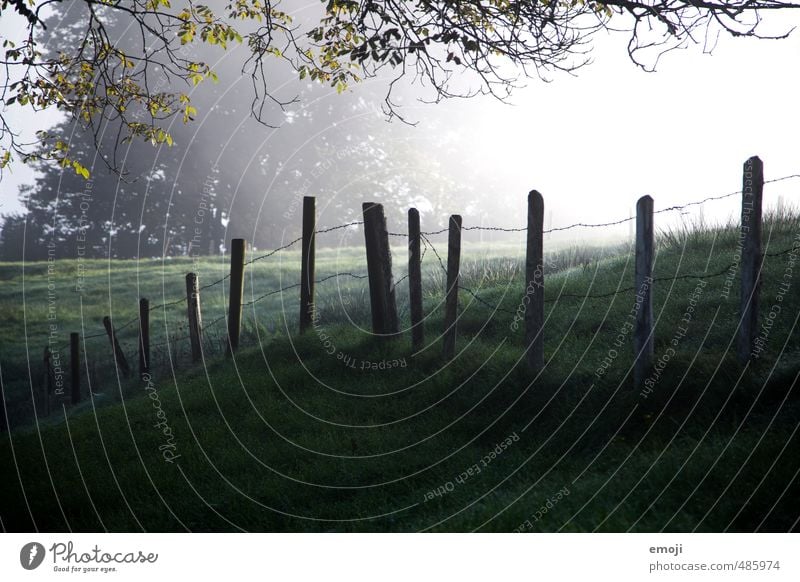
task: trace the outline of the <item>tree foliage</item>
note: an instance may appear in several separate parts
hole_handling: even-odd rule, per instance
[[[460,169],[419,154],[415,129],[401,124],[386,124],[376,104],[381,102],[381,88],[375,84],[364,85],[359,92],[340,95],[308,80],[295,87],[299,101],[282,114],[282,127],[265,131],[249,114],[248,83],[235,69],[219,67],[219,83],[211,83],[192,93],[194,106],[203,114],[194,123],[184,124],[179,117],[165,127],[174,142],[153,147],[142,138],[117,145],[119,121],[106,123],[98,134],[81,131],[81,121],[68,118],[48,130],[54,139],[64,143],[91,175],[88,179],[69,168],[41,160],[35,162],[36,180],[23,193],[26,214],[5,216],[0,238],[0,258],[7,260],[40,260],[49,256],[137,258],[215,253],[232,237],[244,237],[260,248],[274,248],[300,235],[299,205],[304,195],[318,196],[321,228],[360,219],[361,202],[367,197],[386,203],[389,211],[414,204],[422,211],[427,228],[443,226],[436,221],[450,212],[464,211],[475,199],[474,180],[464,180],[470,165],[465,162]],[[66,33],[52,40],[48,49],[57,51],[70,47],[71,37],[67,32],[81,26],[81,12],[64,11],[57,15],[59,26]],[[447,149],[446,121],[438,117],[429,121],[429,140],[435,140],[438,151]],[[292,71],[273,61],[263,68],[275,85],[292,85]],[[120,50],[129,50],[136,40],[125,36],[124,21],[110,22],[106,32],[117,40]],[[196,61],[213,61],[215,47],[205,46],[191,53]],[[103,156],[117,152],[116,172],[107,167]],[[394,227],[402,228],[404,213],[389,217]],[[340,241],[333,234],[320,240],[320,244],[335,244]]]
[[[5,106],[0,115],[0,169],[17,159],[27,162],[50,159],[86,178],[86,162],[70,152],[68,144],[43,130],[32,141],[24,139],[14,121],[21,114],[56,108],[97,138],[108,123],[115,123],[114,153],[102,159],[117,169],[116,147],[134,139],[170,146],[174,140],[168,127],[173,118],[188,123],[199,114],[190,96],[191,87],[218,77],[209,63],[196,57],[198,44],[226,49],[233,43],[246,45],[248,53],[241,71],[253,81],[252,112],[258,120],[269,125],[273,109],[283,109],[294,100],[278,98],[267,59],[279,59],[299,75],[344,91],[350,84],[388,69],[391,73],[384,102],[387,115],[399,114],[391,93],[399,80],[407,76],[432,91],[431,100],[486,93],[505,99],[523,76],[547,77],[555,71],[573,72],[588,63],[592,36],[604,30],[626,31],[630,57],[642,67],[653,68],[662,53],[694,42],[712,46],[717,34],[779,38],[789,33],[764,34],[761,19],[765,12],[800,6],[779,0],[445,0],[329,0],[321,4],[318,16],[297,22],[278,0],[227,0],[220,10],[188,0],[77,0],[67,10],[81,11],[77,26],[64,27],[47,15],[66,9],[61,0],[1,0],[0,15],[5,19],[14,11],[26,26],[21,41],[1,32],[5,75],[0,94]],[[124,25],[124,39],[108,32],[114,23]],[[54,34],[60,38],[60,50],[51,50],[47,44]]]

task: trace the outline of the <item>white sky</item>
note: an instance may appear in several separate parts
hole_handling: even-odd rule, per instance
[[[515,98],[516,107],[501,107],[486,101],[462,103],[464,122],[473,126],[476,147],[482,149],[481,157],[499,172],[503,172],[522,199],[532,187],[542,192],[555,226],[573,222],[601,222],[626,216],[640,195],[653,195],[656,209],[741,189],[741,168],[746,158],[757,154],[764,163],[766,180],[800,172],[800,159],[797,146],[800,129],[797,64],[800,59],[800,30],[788,39],[780,41],[722,38],[713,55],[704,55],[700,46],[670,53],[662,59],[656,73],[645,73],[627,58],[625,35],[612,35],[596,45],[595,63],[579,71],[577,79],[562,74],[546,85],[533,80]],[[765,205],[772,207],[781,195],[786,202],[799,201],[800,179],[765,186]],[[707,204],[704,208],[705,218],[724,219],[738,212],[738,196],[725,201]],[[519,208],[519,226],[524,222],[522,202]],[[657,219],[663,226],[666,215]]]
[[[800,56],[800,31],[784,41],[722,38],[713,55],[704,55],[698,46],[664,56],[656,73],[645,73],[630,62],[625,49],[627,38],[623,33],[596,39],[593,64],[579,71],[577,78],[557,74],[549,85],[532,79],[515,97],[513,107],[484,98],[427,106],[418,113],[421,142],[425,143],[425,118],[446,115],[462,122],[456,130],[472,153],[487,165],[487,171],[501,172],[510,188],[520,196],[519,216],[514,209],[501,220],[508,226],[522,226],[525,193],[534,187],[543,193],[555,227],[575,221],[596,222],[627,216],[639,195],[653,195],[656,209],[740,189],[742,162],[753,154],[763,159],[767,179],[800,172],[795,143],[800,135],[796,67]],[[20,207],[16,200],[18,186],[31,179],[31,171],[18,164],[3,180],[1,213]],[[788,201],[796,200],[800,180],[766,186],[765,203],[771,206],[780,194]],[[706,205],[705,217],[725,218],[736,211],[736,198],[729,202]],[[22,121],[27,130],[42,128],[54,117],[37,114]],[[792,22],[785,14],[772,17],[774,23]]]

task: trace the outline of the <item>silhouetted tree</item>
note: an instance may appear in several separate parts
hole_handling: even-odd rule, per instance
[[[189,93],[180,89],[181,82],[193,86],[217,75],[196,49],[199,44],[224,49],[239,42],[248,46],[242,72],[252,83],[252,113],[260,122],[275,122],[275,111],[294,101],[294,96],[282,96],[270,65],[272,58],[300,76],[344,91],[350,83],[390,70],[393,77],[383,103],[389,116],[398,113],[391,94],[399,79],[408,76],[431,90],[433,100],[486,92],[504,98],[514,87],[518,76],[505,63],[515,64],[523,76],[547,76],[555,71],[575,71],[589,62],[588,53],[593,36],[600,31],[627,31],[630,58],[645,68],[652,67],[663,52],[695,42],[712,42],[718,33],[763,38],[785,37],[789,32],[770,35],[763,31],[761,14],[800,7],[789,0],[587,0],[567,1],[493,0],[442,0],[386,1],[326,0],[315,15],[303,14],[296,22],[277,0],[228,0],[220,11],[183,0],[172,5],[170,0],[79,0],[66,6],[53,0],[1,0],[0,15],[19,14],[27,34],[15,45],[3,27],[5,77],[0,86],[0,99],[13,108],[0,111],[0,168],[8,165],[14,155],[25,160],[52,159],[86,176],[87,168],[63,141],[42,131],[35,143],[23,143],[18,132],[16,106],[35,111],[54,106],[99,138],[107,121],[118,122],[116,144],[137,137],[155,144],[173,144],[169,123],[176,118],[188,122],[199,114]],[[56,17],[46,21],[44,13],[55,7],[57,19],[67,11],[74,26],[60,26]],[[118,161],[116,146],[105,159],[113,168]],[[58,36],[60,51],[49,50],[46,43]],[[471,73],[465,83],[459,72]]]

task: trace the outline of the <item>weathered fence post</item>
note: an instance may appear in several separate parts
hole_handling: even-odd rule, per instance
[[[77,332],[70,333],[70,349],[71,393],[71,400],[72,404],[76,404],[80,402],[81,398],[80,373],[80,338]]]
[[[229,349],[231,353],[238,349],[241,329],[242,308],[244,287],[245,239],[232,239],[232,250],[231,255],[230,278],[229,313],[228,322],[228,335]]]
[[[394,289],[392,282],[392,265],[385,217],[382,205],[371,202],[367,202],[362,205],[368,272],[373,334],[386,336],[397,335],[399,328]]]
[[[51,359],[51,352],[49,347],[45,347],[43,357],[44,371],[43,394],[43,401],[44,415],[47,416],[50,412],[50,399],[53,392],[53,383],[54,377]]]
[[[314,308],[315,276],[315,231],[316,227],[315,208],[315,198],[310,196],[304,196],[303,201],[302,232],[301,281],[300,304],[300,318],[299,325],[300,333],[304,332],[313,325]]]
[[[116,364],[126,377],[130,375],[130,367],[120,345],[111,321],[110,316],[105,316],[103,319],[103,325],[107,333],[112,349],[114,355],[114,359]]]
[[[649,196],[643,196],[637,201],[635,267],[636,314],[634,330],[634,382],[637,388],[640,387],[650,372],[654,351],[652,294],[653,288],[652,273],[654,252],[653,199]]]
[[[544,281],[543,236],[544,204],[542,195],[538,191],[534,190],[528,194],[527,236],[525,292],[523,303],[527,300],[524,313],[525,325],[525,342],[527,349],[526,358],[528,366],[533,372],[539,372],[544,366]]]
[[[764,181],[763,172],[763,162],[756,155],[744,162],[743,173],[741,224],[741,238],[742,250],[741,273],[740,310],[741,319],[737,339],[737,355],[740,362],[745,363],[750,359],[759,319],[760,275],[762,264],[761,238],[762,230],[762,198]]]
[[[447,275],[445,307],[445,327],[443,341],[443,354],[445,359],[452,359],[455,355],[458,308],[458,297],[460,264],[462,219],[460,215],[451,215],[449,221],[447,269]]]
[[[149,322],[149,311],[150,313],[149,300],[146,298],[140,298],[139,305],[139,366],[140,378],[144,379],[150,372],[150,345]]]
[[[421,237],[420,218],[418,210],[411,207],[408,212],[409,257],[408,268],[410,313],[411,323],[412,347],[416,351],[422,348],[424,343],[424,333],[421,266]]]
[[[202,323],[200,303],[199,284],[197,274],[189,272],[186,276],[186,288],[187,306],[188,324],[192,357],[193,362],[199,361],[202,357],[202,344],[201,339]]]

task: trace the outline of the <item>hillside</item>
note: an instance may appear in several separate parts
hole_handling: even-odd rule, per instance
[[[523,365],[522,331],[512,324],[522,293],[517,260],[502,253],[466,265],[456,359],[445,363],[441,357],[441,276],[434,261],[426,276],[427,349],[413,355],[408,337],[382,345],[369,338],[363,283],[325,291],[320,300],[321,317],[313,331],[299,338],[295,333],[296,307],[275,296],[266,316],[253,315],[250,344],[231,359],[218,355],[193,368],[183,359],[159,368],[148,382],[103,380],[95,389],[97,403],[53,415],[36,427],[24,422],[0,439],[0,517],[4,530],[79,531],[470,531],[796,531],[800,507],[797,377],[800,372],[800,296],[792,267],[800,219],[785,215],[766,220],[761,320],[770,322],[759,358],[743,369],[732,354],[738,317],[738,279],[725,283],[738,240],[736,230],[703,228],[661,234],[655,270],[656,358],[662,362],[646,393],[632,388],[630,337],[620,333],[632,304],[633,257],[627,250],[554,257],[546,281],[546,370],[534,378]],[[180,294],[185,263],[174,263],[167,278],[161,270],[143,274],[141,263],[114,264],[104,275],[136,291],[136,282],[166,300]],[[22,346],[5,348],[1,361],[3,385],[25,384]],[[294,282],[296,264],[285,263],[251,279],[259,290]],[[95,319],[120,296],[109,293],[104,302],[85,299]],[[9,320],[20,321],[10,285],[1,307]],[[209,262],[200,282],[224,274],[224,265]],[[209,296],[209,313],[224,313],[222,293]],[[5,325],[3,345],[11,347],[21,328]],[[323,257],[318,275],[345,270],[341,261],[327,266]],[[4,279],[17,281],[13,263],[0,266]],[[41,276],[25,284],[46,285],[46,267]]]

